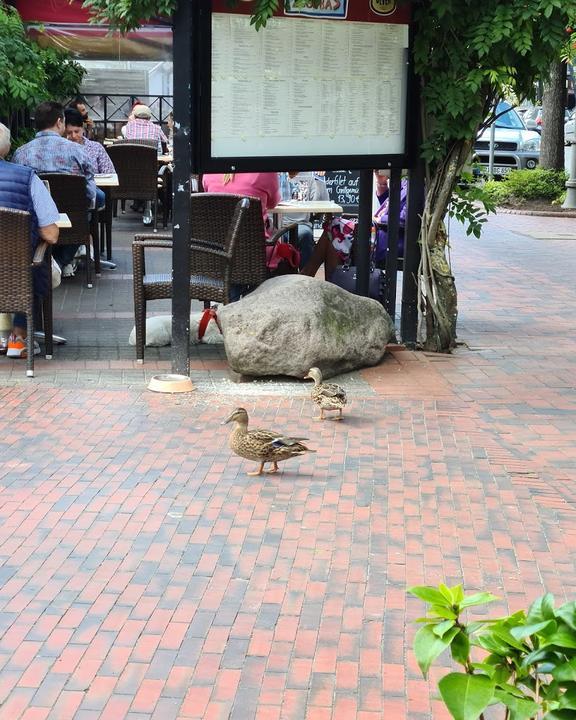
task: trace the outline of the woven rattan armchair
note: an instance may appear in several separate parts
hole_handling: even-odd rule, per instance
[[[112,201],[129,199],[153,202],[154,232],[157,228],[158,172],[157,150],[156,145],[152,146],[142,143],[119,141],[108,148],[108,153],[118,174],[119,186],[110,189],[110,196]]]
[[[158,147],[158,141],[154,139],[148,138],[130,138],[132,139],[124,138],[114,140],[113,145],[130,144],[136,144],[143,145],[157,149]]]
[[[86,271],[86,281],[88,289],[93,287],[92,274],[91,246],[95,257],[99,252],[99,245],[97,237],[93,238],[91,232],[90,213],[86,191],[86,178],[80,175],[56,173],[39,173],[40,178],[48,183],[51,195],[59,211],[67,214],[71,222],[72,228],[62,228],[59,234],[58,245],[85,245],[86,249],[85,267]],[[92,228],[95,233],[97,229]]]
[[[27,316],[27,353],[26,376],[34,377],[34,298],[32,272],[33,265],[39,265],[45,262],[50,263],[50,246],[43,242],[39,245],[33,257],[30,233],[30,216],[28,212],[0,207],[0,312],[12,313],[21,312]],[[50,282],[47,296],[42,300],[42,307],[47,359],[52,356],[52,302],[51,287]]]
[[[265,249],[265,235],[259,198],[243,198],[237,195],[200,193],[191,196],[190,298],[227,304],[230,299],[230,289],[234,284],[252,288],[261,284],[267,277]],[[135,235],[133,246],[134,299],[137,361],[143,362],[146,339],[146,302],[152,300],[172,298],[172,282],[170,274],[146,274],[144,250],[154,248],[172,249],[172,239],[170,235]]]

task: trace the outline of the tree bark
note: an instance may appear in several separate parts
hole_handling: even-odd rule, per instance
[[[566,64],[562,62],[554,62],[550,69],[550,76],[544,85],[542,125],[542,136],[540,154],[540,167],[543,169],[564,170],[564,111],[566,100]]]

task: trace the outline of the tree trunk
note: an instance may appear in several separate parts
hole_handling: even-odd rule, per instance
[[[443,220],[455,186],[462,168],[471,151],[472,142],[462,140],[455,143],[445,160],[440,165],[429,182],[422,219],[421,238],[421,262],[419,276],[422,305],[425,309],[426,337],[424,343],[425,349],[436,352],[450,352],[456,344],[457,294],[455,282],[447,255],[448,240]]]
[[[544,84],[541,146],[540,155],[540,165],[543,169],[564,170],[564,111],[566,100],[566,64],[562,62],[554,62],[550,69],[550,77]]]

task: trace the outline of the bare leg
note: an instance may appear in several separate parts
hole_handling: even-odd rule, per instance
[[[267,474],[272,474],[278,472],[278,464],[277,462],[273,462],[273,467],[265,472],[269,473]]]
[[[258,476],[262,474],[263,472],[264,464],[266,463],[262,462],[261,462],[258,470],[253,472],[248,472],[247,475],[250,476]]]
[[[342,263],[337,253],[332,244],[330,237],[325,230],[319,239],[309,260],[300,272],[300,274],[315,277],[321,265],[324,264],[324,271],[325,279],[329,279],[337,266]]]

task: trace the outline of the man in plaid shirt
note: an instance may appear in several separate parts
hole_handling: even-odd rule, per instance
[[[16,150],[11,161],[15,163],[27,166],[39,173],[60,173],[80,175],[86,177],[87,208],[95,208],[96,190],[92,165],[82,147],[65,139],[64,107],[59,103],[50,101],[41,103],[35,110],[35,125],[37,132],[35,138]],[[53,255],[63,269],[71,262],[80,246],[77,245],[57,245],[54,249]]]
[[[145,105],[135,105],[127,124],[123,129],[123,133],[126,139],[152,139],[157,141],[158,145],[158,149],[161,153],[162,147],[162,143],[168,145],[168,140],[160,126],[151,121],[152,114],[150,108]]]

